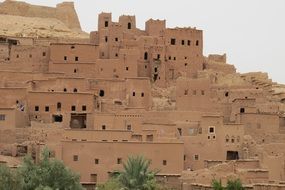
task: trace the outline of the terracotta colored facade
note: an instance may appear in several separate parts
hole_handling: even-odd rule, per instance
[[[137,29],[135,16],[121,16],[118,22],[113,22],[111,13],[101,13],[98,18],[98,30],[90,33],[90,41],[85,43],[81,42],[64,42],[52,39],[33,39],[2,36],[0,42],[0,153],[9,156],[19,156],[26,153],[31,153],[37,161],[42,146],[48,146],[52,152],[51,156],[61,159],[69,167],[80,173],[82,183],[92,185],[105,182],[117,171],[122,169],[122,164],[130,155],[142,155],[151,160],[151,168],[160,170],[157,177],[160,181],[176,188],[193,189],[203,189],[193,183],[202,183],[191,178],[191,173],[200,172],[220,164],[225,164],[230,160],[239,160],[236,168],[246,170],[242,175],[234,169],[230,171],[244,179],[247,184],[285,181],[285,148],[285,125],[284,86],[271,81],[266,74],[260,73],[237,74],[234,66],[227,63],[226,55],[211,55],[203,57],[203,31],[195,28],[167,28],[165,20],[148,20],[145,24],[145,30]],[[255,185],[252,189],[261,189]]]

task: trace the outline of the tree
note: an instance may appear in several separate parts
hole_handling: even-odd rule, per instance
[[[123,188],[121,183],[119,182],[118,178],[114,178],[116,177],[112,178],[105,183],[106,184],[98,185],[98,190],[121,190]]]
[[[80,183],[80,177],[69,169],[64,166],[63,162],[53,159],[55,160],[49,158],[49,152],[46,148],[42,153],[42,158],[38,164],[35,164],[30,156],[24,158],[23,164],[19,169],[19,173],[22,178],[23,182],[22,189],[25,190],[47,190],[51,189],[62,190],[82,190],[83,188]]]
[[[217,181],[218,180],[213,180],[212,182],[212,186],[214,190],[224,190],[224,186],[223,188],[221,180]]]
[[[227,188],[226,186],[227,190],[244,190],[244,187],[243,187],[241,182],[240,179],[237,179],[233,180],[228,180],[227,183]]]
[[[3,165],[0,165],[0,189],[7,190],[5,189],[13,190],[17,190],[21,189],[21,180],[17,174],[17,172],[10,170],[7,166]]]
[[[155,174],[158,172],[154,172],[149,170],[150,162],[151,161],[147,160],[142,156],[137,156],[135,157],[129,157],[126,163],[123,164],[124,171],[120,173],[119,177],[118,175],[118,180],[121,184],[125,190],[152,190],[156,189],[157,183],[156,185]]]

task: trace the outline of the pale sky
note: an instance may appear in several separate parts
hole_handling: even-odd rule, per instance
[[[138,28],[144,29],[144,22],[150,18],[157,19],[166,19],[167,23],[167,27],[187,27],[189,26],[204,30],[204,55],[215,53],[221,54],[227,52],[228,59],[228,63],[234,64],[239,72],[252,72],[257,71],[268,72],[271,79],[280,83],[285,83],[285,73],[283,74],[285,66],[285,0],[175,0],[78,0],[74,0],[76,8],[81,24],[83,30],[89,32],[97,29],[98,14],[102,12],[112,12],[113,21],[117,21],[119,16],[123,14],[128,15],[136,15]],[[26,0],[26,2],[39,5],[54,6],[58,3],[63,2],[60,0]]]

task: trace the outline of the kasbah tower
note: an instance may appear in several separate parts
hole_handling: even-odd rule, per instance
[[[227,55],[212,54],[207,56],[203,55],[203,31],[194,27],[176,28],[166,28],[166,20],[149,19],[145,23],[145,30],[136,28],[136,16],[123,15],[113,21],[112,14],[103,12],[98,15],[98,30],[88,34],[82,31],[72,2],[59,3],[55,8],[31,5],[27,3],[7,0],[0,4],[0,104],[0,162],[14,168],[25,154],[31,154],[35,161],[39,160],[41,151],[46,146],[52,151],[50,156],[63,161],[65,165],[80,174],[80,180],[83,185],[90,189],[107,181],[115,171],[121,170],[125,161],[132,155],[142,155],[151,160],[151,169],[160,169],[156,176],[158,181],[176,189],[191,190],[200,190],[209,189],[213,177],[226,181],[230,175],[241,179],[247,189],[260,190],[278,190],[285,189],[285,89],[284,85],[273,82],[266,73],[256,72],[243,74],[237,73],[235,67],[227,62]],[[9,27],[15,22],[19,23],[17,27]]]

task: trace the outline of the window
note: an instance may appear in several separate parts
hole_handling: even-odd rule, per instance
[[[173,60],[176,60],[176,57],[174,57]]]
[[[118,38],[116,36],[115,41],[118,41]]]
[[[118,57],[118,53],[117,54],[116,52],[115,57]]]
[[[64,60],[66,61],[67,60],[67,56],[64,56]]]
[[[19,54],[18,55],[17,53],[16,58],[19,58]]]
[[[188,95],[188,90],[185,90],[184,93],[184,95]]]
[[[45,106],[45,112],[49,112],[49,106]]]
[[[86,105],[83,105],[82,107],[82,111],[86,111],[87,109]]]
[[[200,41],[196,40],[196,46],[199,46],[199,42]]]
[[[155,72],[158,72],[158,68],[156,66],[154,69]]]
[[[127,130],[129,131],[133,130],[132,129],[131,125],[127,125]]]
[[[159,61],[160,57],[160,54],[157,54],[157,58]]]
[[[232,136],[231,142],[234,143],[235,142],[235,138],[233,137]]]
[[[99,163],[99,159],[96,159],[94,160],[96,165],[100,164]]]
[[[214,132],[214,127],[209,127],[209,133],[214,133],[215,131]]]
[[[78,91],[75,87],[73,90],[74,93],[78,92]]]
[[[60,111],[61,109],[61,103],[59,101],[57,104],[57,110]]]
[[[105,25],[104,23],[105,27],[108,27],[109,24],[108,21],[105,21]]]
[[[191,45],[191,41],[189,39],[187,42],[188,47],[189,46]]]
[[[194,155],[194,160],[199,160],[199,155]]]
[[[0,115],[0,121],[5,121],[5,116],[7,115],[1,114]]]
[[[131,29],[132,27],[130,21],[128,24],[128,29]]]
[[[148,60],[148,53],[146,51],[144,54],[144,60]]]
[[[163,160],[163,165],[166,166],[167,164],[167,160]]]
[[[229,92],[225,92],[225,97],[228,97],[229,96]]]
[[[74,73],[77,73],[77,69],[74,69]]]
[[[75,46],[71,46],[71,49],[75,49]]]
[[[181,42],[181,45],[184,45],[185,43],[185,41],[183,39]]]
[[[240,108],[240,113],[245,113],[245,108]]]
[[[75,59],[75,61],[79,61],[79,57],[76,56]]]
[[[108,38],[109,37],[105,36],[105,42],[108,42]]]
[[[229,141],[229,136],[228,135],[224,138],[226,139],[226,143],[230,142]]]
[[[78,155],[73,155],[73,161],[78,161],[79,159]]]
[[[102,125],[102,130],[106,130],[106,125]]]
[[[74,106],[71,106],[71,111],[76,111],[76,106],[72,105]]]
[[[130,70],[129,69],[129,67],[126,67],[126,71]]]
[[[122,158],[117,158],[117,164],[122,164]]]
[[[145,69],[147,69],[147,65],[145,65]]]
[[[99,96],[102,97],[104,96],[104,90],[100,90],[99,92]]]
[[[144,92],[142,92],[141,95],[141,97],[144,97]]]
[[[203,90],[201,90],[201,95],[205,95],[205,91]]]
[[[175,38],[171,38],[171,45],[175,45],[176,41],[176,39]]]
[[[34,109],[35,111],[39,111],[39,106],[35,106]]]
[[[133,92],[133,96],[137,95],[135,94],[137,93]]]
[[[42,55],[44,58],[46,56],[46,52],[43,52]]]
[[[187,63],[183,64],[185,65],[185,67],[189,64]]]

